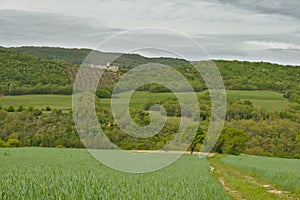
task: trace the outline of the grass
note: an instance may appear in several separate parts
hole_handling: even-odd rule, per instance
[[[226,93],[228,98],[231,99],[237,98],[245,100],[250,100],[256,107],[265,108],[266,110],[270,110],[275,111],[280,110],[288,106],[289,102],[286,98],[283,98],[283,95],[277,92],[271,91],[251,91],[231,90],[227,90]]]
[[[291,190],[291,193],[287,193],[283,192],[282,194],[274,193],[274,191],[279,192],[280,188],[276,185],[271,184],[268,178],[257,171],[248,170],[250,169],[245,166],[248,164],[257,168],[261,167],[260,161],[266,159],[263,157],[258,157],[258,159],[253,159],[249,162],[243,163],[244,167],[238,167],[232,164],[237,162],[240,163],[239,159],[248,156],[232,156],[216,155],[208,160],[215,169],[213,175],[222,182],[225,189],[228,194],[235,199],[260,200],[266,200],[289,199],[298,199],[299,194]],[[269,171],[276,167],[276,165],[273,166],[274,163],[269,163]],[[294,177],[294,179],[290,179],[286,176],[286,180],[291,182],[296,181],[297,177]],[[280,159],[272,158],[278,162],[282,161]],[[232,159],[234,157],[234,162],[226,162]],[[293,166],[297,165],[297,161],[295,161]],[[295,166],[295,171],[297,168]]]
[[[67,110],[72,108],[72,95],[25,95],[22,96],[4,96],[0,97],[0,104],[4,107],[12,106],[17,107],[21,105],[25,107],[32,106],[42,109],[49,105],[52,108]],[[229,99],[239,98],[240,99],[250,100],[257,107],[262,107],[268,110],[280,110],[284,108],[289,104],[288,100],[282,97],[282,94],[276,92],[268,91],[244,91],[228,90],[226,92]],[[145,102],[150,101],[157,101],[165,99],[172,97],[176,97],[171,93],[154,93],[139,91],[140,92],[135,92],[131,99],[130,104],[133,107],[137,108],[142,109]],[[100,99],[101,105],[106,108],[110,108],[111,99],[106,99]],[[123,93],[116,96],[123,96],[128,93]],[[197,95],[201,95],[205,92],[198,92]],[[188,93],[184,93],[184,95],[191,95]]]
[[[205,159],[200,159],[195,155],[185,155],[171,165],[161,170],[145,174],[130,174],[113,170],[105,166],[96,160],[84,149],[61,149],[39,148],[16,148],[12,149],[0,149],[0,199],[74,199],[222,199],[229,199],[221,185],[210,176],[209,169],[209,162]]]
[[[20,96],[1,96],[0,99],[0,105],[4,107],[13,106],[16,108],[21,105],[26,108],[26,107],[33,106],[33,107],[41,109],[46,107],[49,106],[52,108],[67,110],[72,108],[72,96],[70,95],[24,95]]]
[[[300,160],[294,159],[276,158],[256,156],[246,155],[242,155],[238,156],[228,156],[220,160],[225,164],[241,169],[246,169],[256,173],[266,178],[270,184],[274,185],[280,189],[289,191],[296,194],[300,196]]]
[[[289,102],[287,99],[283,98],[282,94],[277,92],[269,91],[250,91],[230,90],[226,90],[226,94],[229,99],[234,99],[238,98],[244,100],[250,100],[256,107],[263,108],[274,111],[280,110],[288,106]],[[131,99],[130,105],[136,108],[143,109],[144,102],[151,101],[157,101],[165,99],[172,97],[176,97],[171,93],[160,93],[140,92],[140,91],[134,93]],[[100,101],[103,106],[110,109],[110,99],[101,99]],[[197,92],[197,96],[203,95],[204,92]],[[121,97],[126,95],[126,93],[116,95]],[[184,93],[184,95],[191,95],[188,93]]]

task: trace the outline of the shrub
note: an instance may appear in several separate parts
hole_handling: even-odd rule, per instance
[[[17,112],[22,112],[24,110],[23,106],[20,106],[17,108]]]
[[[56,145],[55,148],[65,148],[65,146],[63,145]]]
[[[15,111],[13,106],[9,106],[6,110],[8,112],[14,112]]]
[[[51,111],[51,109],[48,105],[45,109],[45,111]]]
[[[21,142],[17,139],[8,139],[8,140],[5,144],[4,146],[7,147],[19,147],[20,143]]]

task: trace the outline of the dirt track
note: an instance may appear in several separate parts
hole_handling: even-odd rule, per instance
[[[189,151],[172,151],[156,150],[129,150],[132,152],[150,153],[155,153],[170,154],[191,154],[191,152]],[[208,154],[201,152],[193,152],[193,154],[197,155],[201,155],[209,157],[213,157],[215,155],[212,153],[208,153]]]

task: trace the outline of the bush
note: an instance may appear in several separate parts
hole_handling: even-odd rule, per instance
[[[51,109],[48,105],[45,109],[45,111],[51,111]]]
[[[14,112],[15,111],[13,106],[9,106],[6,110],[8,112]]]
[[[24,110],[23,106],[20,106],[17,108],[17,112],[22,112]]]
[[[3,145],[6,147],[19,147],[20,145],[20,141],[17,139],[8,139],[8,141]]]
[[[0,147],[4,147],[4,143],[5,144],[3,140],[0,139]]]

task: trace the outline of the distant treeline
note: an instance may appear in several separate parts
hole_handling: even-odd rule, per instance
[[[90,52],[92,50],[86,49],[69,49],[46,47],[19,47],[10,49],[0,48],[0,68],[1,72],[0,79],[0,94],[7,95],[36,94],[71,94],[73,85],[79,65]],[[214,61],[220,72],[226,89],[235,90],[267,90],[278,91],[291,101],[300,103],[300,66],[285,66],[261,62],[222,61]],[[148,58],[135,54],[122,54],[113,64],[120,66],[121,72],[106,74],[102,80],[97,92],[97,96],[102,97],[110,97],[115,83],[122,75],[125,72],[132,67],[148,63],[158,63],[172,66],[187,78],[195,91],[204,91],[207,87],[200,74],[186,61],[181,59],[167,58]],[[162,86],[155,84],[142,86],[139,90],[154,92],[168,92],[169,90]],[[112,53],[107,53],[97,52],[102,55],[111,56]],[[177,88],[182,87],[178,84]]]

